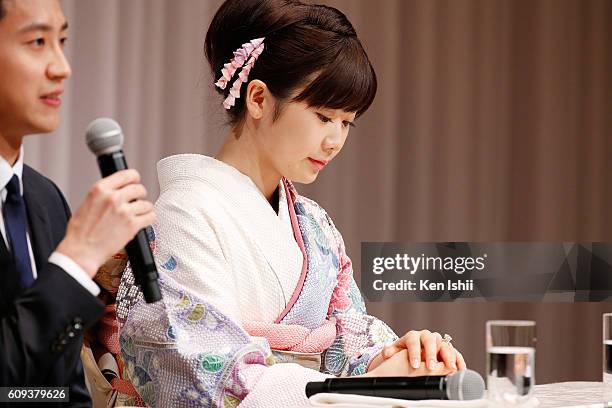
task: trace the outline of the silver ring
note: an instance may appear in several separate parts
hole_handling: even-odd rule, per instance
[[[442,340],[442,342],[448,343],[448,345],[451,345],[452,337],[448,334],[444,334],[444,336]]]

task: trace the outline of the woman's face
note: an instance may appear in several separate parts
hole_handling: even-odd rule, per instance
[[[318,108],[309,107],[303,102],[291,102],[285,104],[277,121],[272,121],[272,115],[268,115],[262,122],[260,136],[257,141],[260,152],[278,174],[292,181],[305,184],[312,183],[327,164],[338,155],[346,140],[349,130],[355,119],[355,113],[336,109]]]

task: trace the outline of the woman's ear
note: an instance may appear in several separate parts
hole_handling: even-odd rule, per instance
[[[253,80],[248,83],[245,98],[246,113],[254,119],[261,119],[264,115],[265,111],[270,109],[273,105],[271,100],[272,96],[268,89],[266,84],[260,80]]]

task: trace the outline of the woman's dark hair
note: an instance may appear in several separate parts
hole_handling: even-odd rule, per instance
[[[3,0],[0,0],[0,21],[3,17],[4,18],[6,12],[5,11]]]
[[[255,63],[249,75],[249,80],[258,79],[264,82],[270,91],[282,104],[299,89],[304,88],[292,101],[301,101],[312,107],[322,107],[355,112],[358,117],[369,108],[376,94],[377,84],[375,72],[352,25],[343,13],[329,6],[305,4],[297,0],[226,0],[214,16],[206,36],[205,51],[215,81],[220,77],[223,65],[231,60],[234,51],[250,40],[265,36],[264,50]],[[241,122],[244,112],[245,82],[241,89],[241,96],[229,111],[231,125]],[[238,69],[224,91],[215,87],[225,98],[241,69]],[[281,110],[277,105],[275,120]]]

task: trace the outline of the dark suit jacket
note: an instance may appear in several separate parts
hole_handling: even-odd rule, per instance
[[[2,238],[0,236],[0,386],[70,386],[70,406],[92,406],[89,394],[85,386],[80,354],[84,331],[103,314],[103,305],[79,283],[58,266],[46,261],[64,236],[70,213],[69,208],[62,194],[54,183],[31,168],[24,165],[22,178],[30,228],[30,237],[37,270],[37,278],[33,286],[25,290],[21,290],[16,280],[15,266]],[[46,407],[53,405],[45,402]]]

